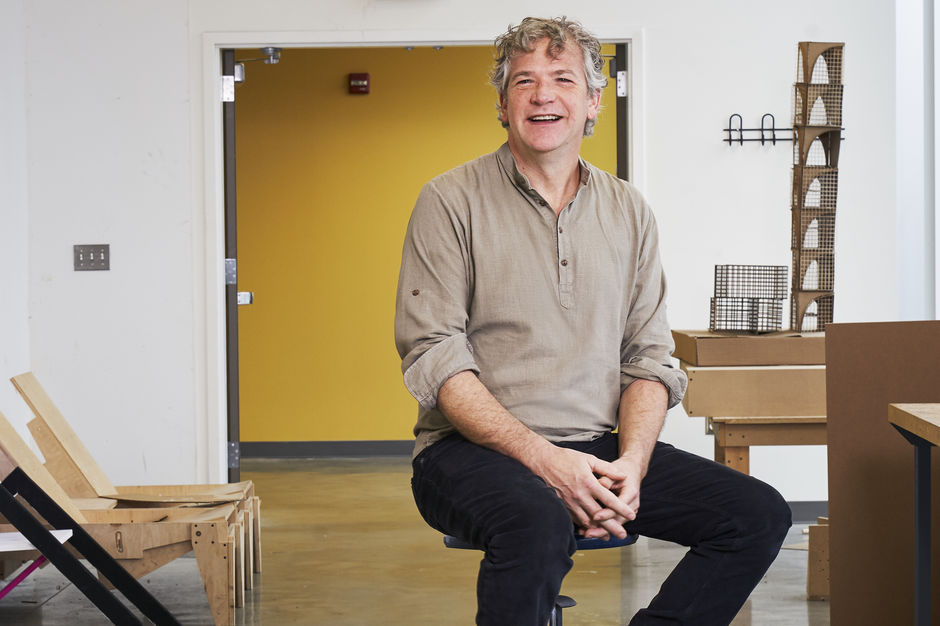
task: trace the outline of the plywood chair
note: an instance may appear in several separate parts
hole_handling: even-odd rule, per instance
[[[112,579],[121,593],[149,619],[158,624],[180,624],[170,612],[130,575],[89,535],[31,479],[5,450],[0,449],[0,512],[24,537],[27,546],[37,548],[64,575],[115,624],[142,624],[140,620],[96,579],[61,542],[54,534],[65,531],[73,549]],[[47,523],[55,530],[46,529]]]
[[[6,465],[0,464],[0,470],[18,468],[44,497],[43,502],[52,503],[58,512],[51,518],[42,513],[47,522],[56,528],[69,528],[89,537],[109,556],[123,567],[116,569],[97,566],[99,575],[127,595],[123,588],[129,573],[131,579],[136,579],[194,550],[215,624],[219,626],[233,624],[236,587],[235,548],[235,532],[236,506],[231,503],[203,507],[100,509],[81,510],[56,481],[4,416],[0,414],[0,459],[6,459]],[[165,620],[154,620],[158,623],[175,623]],[[26,536],[38,547],[32,537]]]
[[[240,542],[238,552],[245,564],[239,575],[243,582],[239,587],[252,588],[252,573],[261,573],[261,540],[260,499],[255,495],[253,482],[247,481],[230,484],[159,485],[114,486],[32,372],[28,372],[11,378],[11,382],[32,410],[35,418],[29,422],[28,427],[46,460],[46,467],[72,498],[103,498],[116,500],[119,507],[140,506],[148,507],[230,503],[236,504],[244,535],[244,542]]]

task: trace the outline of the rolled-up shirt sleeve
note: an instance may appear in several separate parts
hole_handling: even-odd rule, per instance
[[[468,237],[466,209],[444,199],[431,180],[420,193],[406,231],[396,300],[395,337],[398,352],[401,357],[405,386],[424,409],[436,408],[439,389],[451,376],[466,370],[479,373],[467,335],[468,311],[473,280]]]
[[[669,397],[668,404],[669,408],[681,403],[688,383],[686,373],[673,367],[671,357],[674,345],[666,314],[666,282],[659,255],[658,230],[653,215],[643,203],[645,227],[638,256],[637,280],[633,292],[621,347],[621,393],[637,379],[659,381],[667,388]]]

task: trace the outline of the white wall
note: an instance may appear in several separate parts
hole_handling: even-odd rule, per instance
[[[191,201],[187,26],[186,1],[132,2],[113,1],[86,2],[26,2],[26,44],[29,112],[28,145],[30,216],[29,259],[32,367],[114,482],[193,480],[198,474],[195,444],[196,420],[194,404],[192,221],[201,217]],[[110,272],[75,272],[72,268],[72,245],[106,243],[112,247]]]
[[[788,128],[798,40],[846,41],[845,137],[841,158],[835,316],[837,321],[890,320],[899,315],[895,147],[895,7],[886,0],[868,3],[864,12],[848,0],[789,2],[774,9],[735,1],[658,3],[603,0],[574,12],[569,2],[437,1],[266,2],[215,0],[128,3],[91,0],[83,3],[26,1],[25,29],[27,73],[32,363],[112,476],[123,474],[121,482],[222,478],[219,450],[205,451],[222,430],[218,309],[220,268],[215,154],[218,129],[205,100],[215,62],[211,41],[296,45],[315,43],[469,41],[487,40],[527,14],[574,14],[603,38],[636,37],[639,81],[636,127],[638,180],[658,213],[671,292],[670,311],[674,327],[704,328],[715,263],[789,263],[790,145],[729,147],[720,141],[730,113],[739,112],[750,127],[767,111]],[[827,498],[824,448],[754,449],[752,472],[776,485],[790,501]],[[111,243],[112,272],[91,274],[71,272],[70,251],[73,243]],[[686,448],[711,455],[701,421],[676,411],[670,416],[665,437]],[[0,101],[6,105],[16,96],[3,92]]]
[[[28,202],[26,152],[26,76],[23,2],[14,1],[0,3],[0,59],[4,60],[3,94],[0,98],[0,268],[0,383],[0,411],[25,435],[28,411],[6,379],[29,369],[28,276]]]
[[[926,145],[925,104],[925,55],[924,2],[917,0],[897,0],[896,5],[896,17],[897,40],[895,93],[897,114],[896,147],[898,241],[905,243],[898,248],[899,268],[897,285],[899,301],[899,319],[906,320],[930,319],[934,316],[933,258],[935,233],[931,231],[934,202],[928,202],[931,190],[929,184],[934,175],[924,157],[931,146]]]

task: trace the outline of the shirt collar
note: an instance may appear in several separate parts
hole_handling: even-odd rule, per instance
[[[516,186],[525,192],[532,190],[531,185],[527,178],[519,169],[514,158],[507,142],[500,146],[496,153],[497,158],[501,166]],[[589,164],[580,157],[579,158],[580,186],[586,186],[590,180],[591,176],[591,169]]]

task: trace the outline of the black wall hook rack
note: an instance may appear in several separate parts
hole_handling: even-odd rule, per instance
[[[776,128],[773,114],[766,113],[762,116],[760,128],[743,128],[743,120],[740,114],[734,113],[729,118],[728,127],[724,129],[728,136],[722,140],[730,144],[737,143],[741,145],[745,142],[752,142],[759,141],[763,146],[768,142],[775,146],[778,141],[793,141],[792,128]],[[759,133],[759,136],[751,137],[746,137],[744,133]],[[786,134],[778,137],[778,133]]]

